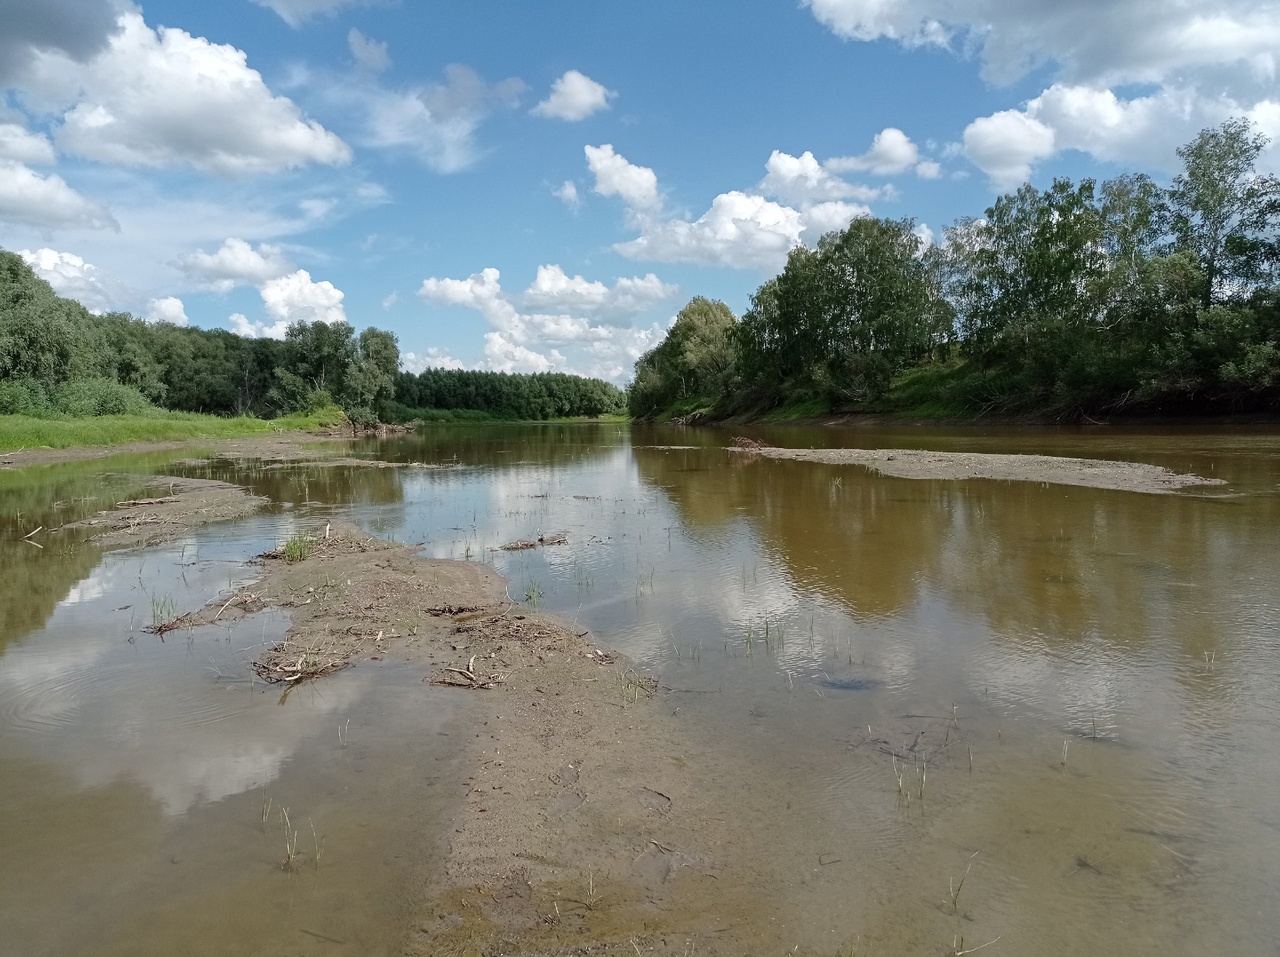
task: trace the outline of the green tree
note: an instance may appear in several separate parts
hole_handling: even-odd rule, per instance
[[[722,302],[696,296],[677,315],[676,320],[661,343],[641,356],[635,367],[635,377],[628,394],[628,409],[636,417],[652,417],[678,403],[693,401],[709,402],[720,395],[733,360],[733,348],[730,336],[736,320],[731,310]]]
[[[1193,253],[1198,259],[1205,281],[1199,297],[1203,306],[1248,294],[1277,267],[1276,236],[1269,235],[1280,221],[1280,179],[1256,172],[1257,160],[1270,141],[1245,118],[1233,118],[1214,128],[1203,130],[1194,141],[1176,151],[1183,164],[1168,193],[1176,249]]]

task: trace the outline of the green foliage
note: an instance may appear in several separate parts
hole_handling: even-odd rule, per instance
[[[395,379],[395,399],[379,411],[393,423],[415,420],[440,421],[443,409],[456,421],[477,421],[470,416],[476,414],[491,420],[539,420],[574,417],[595,417],[623,411],[625,399],[621,391],[608,382],[560,373],[515,374],[465,370],[428,369],[419,374],[401,372]]]
[[[1181,411],[1280,407],[1280,180],[1255,169],[1267,141],[1247,120],[1230,120],[1177,151],[1184,169],[1165,190],[1145,175],[1125,175],[1101,184],[1057,179],[1044,191],[1028,185],[997,199],[981,218],[965,218],[947,230],[943,247],[921,250],[909,221],[862,219],[821,238],[816,249],[794,248],[782,272],[759,287],[741,321],[728,327],[731,374],[701,381],[681,358],[681,323],[637,363],[629,400],[633,414],[647,416],[692,410],[786,417],[818,413],[825,405],[868,411],[904,411],[919,415],[971,415],[989,412],[1073,415],[1133,408]]]
[[[855,220],[843,231],[822,236],[816,250],[794,249],[782,274],[761,287],[734,335],[738,350],[737,374],[743,396],[781,397],[799,390],[813,391],[837,403],[872,399],[884,391],[897,373],[923,360],[950,337],[953,308],[942,296],[938,260],[926,254],[910,220],[895,221],[868,218]]]
[[[679,312],[673,325],[661,344],[643,355],[636,363],[636,375],[627,395],[628,410],[634,417],[651,418],[665,411],[669,414],[685,414],[693,408],[708,402],[725,388],[734,357],[731,335],[737,319],[723,302],[696,297]]]

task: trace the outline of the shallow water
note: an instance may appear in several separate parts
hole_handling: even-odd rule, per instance
[[[250,574],[242,559],[337,516],[436,556],[491,561],[510,581],[510,594],[577,621],[663,678],[662,706],[721,753],[726,804],[756,810],[745,820],[795,943],[810,952],[920,953],[999,940],[990,953],[1273,954],[1280,935],[1280,759],[1280,624],[1280,434],[1268,429],[754,429],[773,445],[887,447],[1078,455],[1148,462],[1226,480],[1227,485],[1161,496],[1037,484],[889,479],[856,467],[758,459],[722,450],[729,433],[669,428],[551,425],[434,430],[391,443],[360,443],[353,455],[452,465],[434,470],[285,467],[216,459],[180,471],[239,482],[274,502],[266,514],[159,549],[106,553],[57,532],[41,551],[18,540],[35,525],[56,526],[137,491],[129,473],[166,471],[164,456],[0,476],[0,936],[24,953],[393,953],[413,857],[447,808],[451,742],[441,736],[457,700],[395,662],[365,663],[288,698],[249,681],[245,660],[285,625],[273,616],[159,639],[142,631],[160,611],[198,606]],[[560,532],[570,544],[508,554],[502,542]],[[286,873],[281,805],[300,832],[297,866]],[[740,794],[778,795],[772,816]]]

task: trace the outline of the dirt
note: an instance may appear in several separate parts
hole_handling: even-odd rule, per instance
[[[948,452],[892,449],[792,449],[763,446],[756,443],[748,447],[732,447],[730,451],[772,458],[842,465],[860,465],[887,476],[912,479],[937,479],[950,480],[983,479],[1067,485],[1155,494],[1168,494],[1188,487],[1222,485],[1224,481],[1186,473],[1177,473],[1159,466],[1130,462],[1035,455]]]
[[[250,493],[240,486],[214,480],[158,476],[149,478],[146,490],[152,494],[122,502],[91,517],[61,526],[65,529],[89,530],[98,543],[110,548],[153,545],[180,538],[195,528],[213,522],[244,518],[265,506],[268,499]]]

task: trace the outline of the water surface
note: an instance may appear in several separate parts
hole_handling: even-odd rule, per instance
[[[165,456],[0,476],[0,844],[0,935],[26,953],[394,953],[413,864],[449,806],[452,742],[442,735],[458,698],[425,685],[412,666],[369,662],[288,698],[250,681],[245,660],[286,626],[278,616],[158,638],[141,630],[166,606],[198,606],[253,573],[241,561],[291,534],[339,517],[438,557],[490,561],[510,580],[509,594],[575,620],[662,677],[661,708],[722,754],[726,813],[741,813],[800,952],[920,953],[1000,939],[990,953],[1273,954],[1280,935],[1280,760],[1280,625],[1280,436],[1270,429],[764,428],[750,434],[773,444],[1044,453],[1141,461],[1227,480],[1225,486],[1161,496],[1025,483],[923,481],[880,477],[858,467],[764,460],[725,451],[727,432],[617,425],[436,428],[400,441],[356,445],[353,455],[449,465],[449,469],[263,468],[261,463],[212,459],[182,472],[236,481],[273,501],[266,514],[162,548],[106,553],[73,538],[42,535],[43,551],[18,540],[35,525],[55,526],[132,494],[138,472],[165,472]],[[320,864],[282,870],[282,805],[308,847],[323,837]],[[564,532],[570,544],[509,554],[502,542]]]

